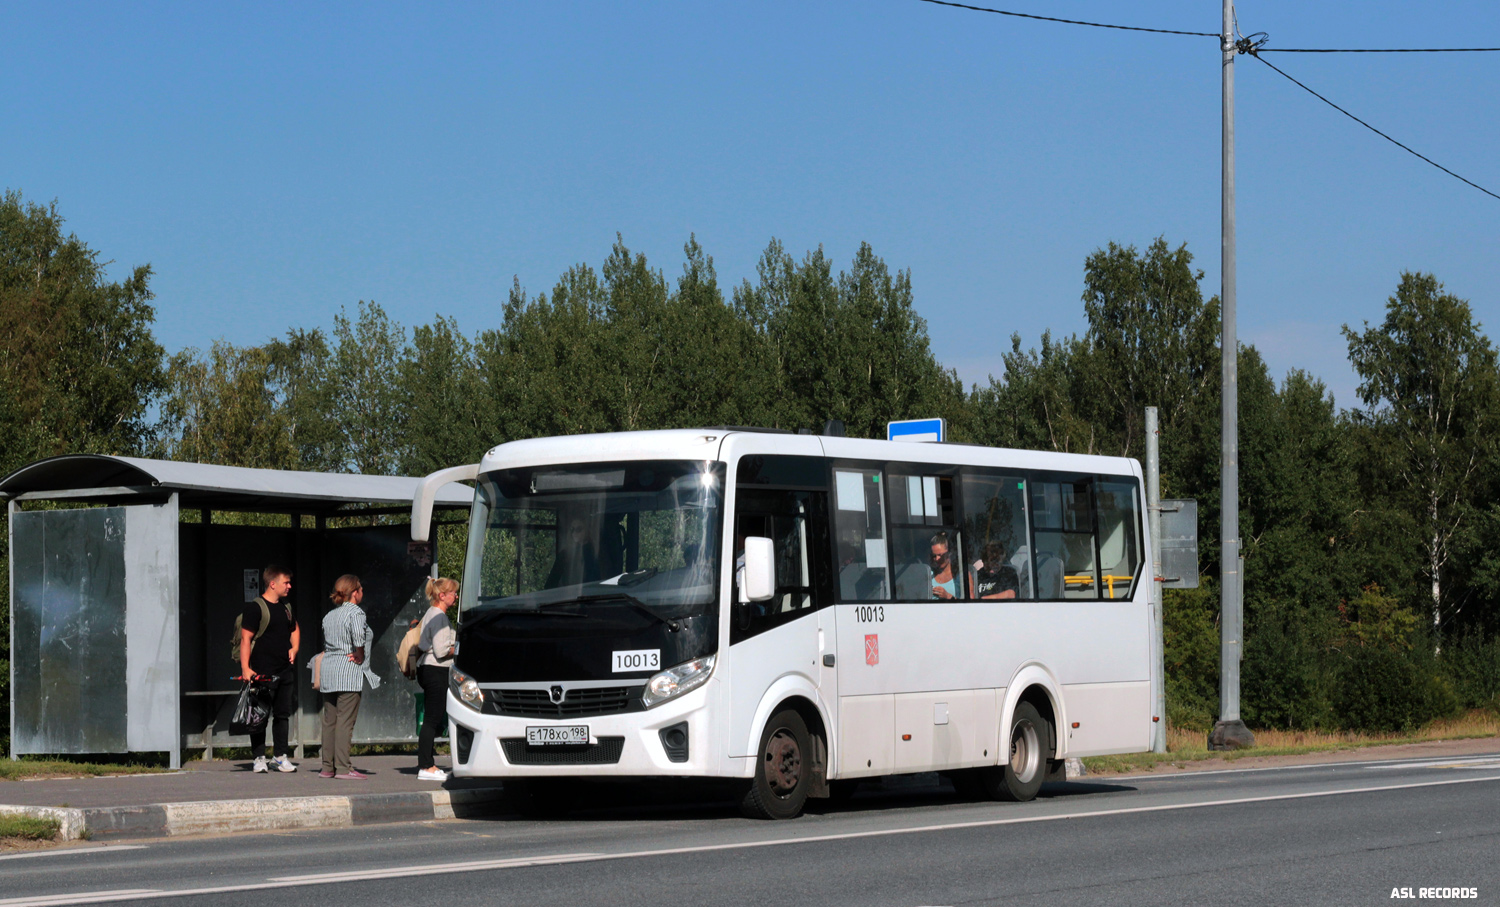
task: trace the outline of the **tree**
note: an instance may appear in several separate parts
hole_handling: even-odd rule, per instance
[[[0,388],[8,396],[9,436],[2,440],[8,467],[45,455],[82,450],[126,454],[137,453],[150,437],[147,410],[163,388],[162,350],[153,337],[149,264],[137,266],[124,281],[108,282],[99,255],[75,236],[62,234],[63,219],[55,207],[25,202],[18,191],[7,191],[0,200]]]
[[[400,464],[409,460],[406,411],[398,379],[402,363],[408,354],[405,328],[391,320],[377,303],[360,301],[353,321],[343,308],[335,318],[327,382],[330,413],[335,414],[341,431],[337,444],[338,461],[343,470],[367,474],[394,474]]]
[[[1089,327],[1085,335],[1087,359],[1080,371],[1082,398],[1092,419],[1108,432],[1109,452],[1126,457],[1143,453],[1144,407],[1157,406],[1163,435],[1173,435],[1217,405],[1220,364],[1218,345],[1220,330],[1219,303],[1217,296],[1205,302],[1198,286],[1204,274],[1191,268],[1192,257],[1184,244],[1174,250],[1159,236],[1143,254],[1112,242],[1086,259],[1083,301]]]
[[[1493,455],[1499,403],[1495,350],[1473,320],[1468,302],[1446,292],[1433,275],[1403,272],[1396,294],[1388,300],[1383,324],[1357,332],[1344,325],[1351,362],[1362,380],[1357,391],[1366,408],[1357,415],[1374,429],[1372,436],[1377,442],[1375,467],[1388,478],[1389,492],[1401,500],[1415,517],[1414,528],[1423,552],[1421,572],[1428,588],[1430,622],[1436,645],[1440,648],[1444,627],[1464,607],[1445,582],[1457,535],[1473,519],[1488,479],[1481,471]]]
[[[1096,428],[1077,410],[1075,387],[1077,364],[1087,355],[1086,346],[1076,336],[1055,342],[1049,331],[1042,334],[1040,349],[1023,350],[1020,334],[1013,334],[1011,351],[1002,355],[1003,381],[992,376],[988,387],[973,389],[969,401],[972,439],[982,444],[1025,449],[1048,449],[1065,452],[1088,452],[1094,450],[1097,439]]]
[[[405,474],[421,475],[461,463],[476,463],[496,441],[491,395],[479,366],[475,344],[461,334],[455,321],[438,315],[433,324],[415,327],[409,356],[402,361],[400,378],[407,414],[406,458],[401,468]]]
[[[745,282],[735,294],[735,310],[755,327],[779,371],[770,384],[781,392],[777,422],[781,427],[818,428],[830,418],[843,421],[849,436],[883,438],[888,421],[924,416],[938,416],[961,422],[965,399],[962,384],[951,370],[943,369],[931,352],[926,322],[915,311],[910,272],[892,273],[867,243],[860,246],[849,271],[833,276],[832,265],[820,248],[807,254],[799,266],[774,239],[761,259],[758,287]]]
[[[258,468],[291,469],[300,466],[286,423],[285,414],[277,405],[271,385],[272,356],[265,347],[238,348],[224,341],[216,341],[205,356],[191,348],[172,356],[166,373],[170,392],[161,405],[158,454],[176,460]]]

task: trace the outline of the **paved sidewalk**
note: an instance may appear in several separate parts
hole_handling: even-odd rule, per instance
[[[417,779],[414,755],[356,757],[354,766],[371,776],[367,781],[344,781],[320,778],[317,758],[300,762],[298,772],[252,773],[250,760],[187,763],[182,771],[160,774],[0,782],[0,812],[47,816],[61,820],[63,837],[145,837],[333,827],[437,819],[493,813],[501,808],[501,792],[496,782],[451,779],[442,784]],[[439,765],[447,768],[447,758],[440,758]]]

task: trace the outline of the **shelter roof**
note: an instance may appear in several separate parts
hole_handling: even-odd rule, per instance
[[[33,462],[0,479],[0,499],[41,500],[80,499],[105,503],[126,503],[178,494],[181,507],[218,509],[315,512],[336,510],[348,505],[410,506],[420,479],[413,477],[275,470],[89,454],[69,454]],[[441,508],[469,507],[473,499],[473,490],[452,482],[439,490],[435,505]]]

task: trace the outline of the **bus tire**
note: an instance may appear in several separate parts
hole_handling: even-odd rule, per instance
[[[1051,738],[1049,724],[1029,702],[1020,702],[1016,707],[1009,732],[1008,760],[1000,765],[981,772],[980,776],[986,789],[985,793],[994,799],[1018,802],[1033,800],[1039,792],[1046,774],[1048,755],[1043,748]]]
[[[757,763],[753,777],[741,803],[741,811],[746,817],[764,819],[789,819],[801,814],[806,801],[810,784],[812,748],[810,735],[801,716],[795,710],[785,709],[774,714],[763,730]]]

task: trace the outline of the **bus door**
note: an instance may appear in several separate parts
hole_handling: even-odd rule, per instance
[[[831,550],[825,490],[768,488],[740,486],[734,518],[735,549],[737,558],[747,537],[771,538],[775,555],[775,590],[770,600],[740,604],[737,585],[730,606],[731,673],[733,724],[738,738],[747,727],[767,688],[786,675],[800,675],[816,686],[825,709],[831,717],[837,708],[834,659],[836,640],[832,604],[832,571],[827,559]]]

